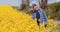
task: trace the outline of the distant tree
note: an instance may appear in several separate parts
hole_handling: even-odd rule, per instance
[[[41,6],[40,4],[41,8],[45,9],[47,6],[47,0],[41,0]]]
[[[23,6],[21,7],[25,7],[25,9],[29,8],[29,5],[30,1],[28,0],[22,0],[22,4]]]
[[[27,9],[26,8],[26,4],[21,4],[21,10]]]
[[[20,9],[22,10],[26,9],[26,5],[25,0],[22,0],[21,8]]]
[[[29,5],[30,1],[28,0],[26,0],[26,8],[29,8]]]
[[[22,0],[22,4],[24,4],[24,0]]]

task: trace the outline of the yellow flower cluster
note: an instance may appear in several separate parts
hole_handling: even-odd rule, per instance
[[[39,26],[40,30],[40,32],[54,32],[52,31],[56,32],[58,31],[57,28],[58,26],[56,22],[55,23],[53,19],[49,19],[47,23],[47,26],[45,27],[44,23],[40,24],[40,28]]]
[[[24,14],[20,12],[18,12],[15,10],[10,6],[2,6],[1,4],[0,9],[0,32],[38,32],[38,27],[35,21],[30,18],[32,17],[26,14]]]
[[[43,32],[50,32],[56,29],[57,25],[56,24],[53,20],[49,19],[47,25],[47,27],[44,27],[44,22],[42,25],[41,23],[39,27],[34,19],[33,21],[31,17],[31,16],[28,15],[21,12],[19,12],[15,10],[10,6],[8,6],[0,5],[0,32],[40,32],[38,31]]]

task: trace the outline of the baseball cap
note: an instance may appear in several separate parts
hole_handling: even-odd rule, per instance
[[[34,6],[38,6],[36,4],[32,4],[32,9]]]

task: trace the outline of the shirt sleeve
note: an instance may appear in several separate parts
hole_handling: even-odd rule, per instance
[[[46,15],[43,10],[44,9],[41,9],[44,19],[42,20],[47,21],[48,19]]]
[[[35,15],[36,14],[32,13],[32,19],[35,19]]]

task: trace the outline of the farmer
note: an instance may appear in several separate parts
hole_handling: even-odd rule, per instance
[[[33,11],[32,16],[33,19],[37,19],[37,24],[40,25],[40,23],[45,23],[46,24],[47,22],[47,17],[43,10],[44,9],[39,8],[36,4],[32,4]],[[39,22],[39,20],[40,20],[40,21]],[[45,26],[46,26],[46,25],[45,25]]]

